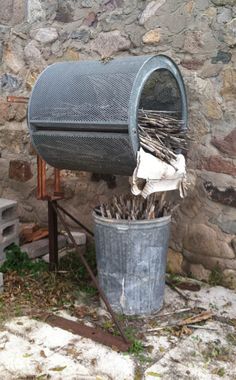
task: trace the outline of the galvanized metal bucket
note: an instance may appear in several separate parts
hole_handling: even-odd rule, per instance
[[[170,230],[171,216],[150,220],[136,221],[118,220],[105,218],[98,216],[94,213],[96,254],[98,271],[98,277],[100,285],[103,289],[114,311],[120,313],[127,315],[147,315],[160,310],[163,304],[165,281],[166,262]]]

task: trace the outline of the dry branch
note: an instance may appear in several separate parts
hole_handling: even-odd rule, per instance
[[[171,211],[171,205],[166,202],[165,197],[166,193],[165,192],[161,194],[161,196],[156,193],[151,195],[145,199],[140,196],[124,195],[118,196],[114,196],[111,201],[107,204],[102,204],[95,208],[95,213],[100,216],[105,217],[112,219],[139,220],[149,220],[157,218],[164,216],[169,215]]]
[[[183,130],[183,121],[178,119],[174,113],[166,111],[162,111],[146,110],[140,109],[138,113],[138,123],[140,144],[144,149],[160,159],[170,164],[171,160],[175,159],[178,151],[186,152],[187,148],[187,136],[186,131]]]

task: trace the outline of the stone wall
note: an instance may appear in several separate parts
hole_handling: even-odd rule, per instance
[[[173,256],[180,252],[179,260],[183,269],[199,277],[206,277],[217,264],[224,271],[225,281],[230,286],[236,271],[236,210],[236,130],[235,121],[236,91],[236,0],[155,0],[151,1],[133,0],[0,0],[0,153],[0,196],[19,200],[19,211],[22,221],[36,221],[46,224],[47,217],[45,204],[36,200],[35,154],[30,143],[26,123],[26,106],[6,103],[6,96],[10,94],[28,96],[35,80],[43,68],[56,61],[94,59],[109,56],[134,55],[164,53],[173,58],[179,65],[186,83],[189,102],[189,124],[194,140],[191,144],[188,160],[188,165],[191,181],[191,188],[188,196],[182,203],[174,218],[171,245]],[[91,224],[91,207],[115,192],[122,192],[128,189],[128,178],[114,178],[110,176],[100,179],[87,173],[73,173],[63,172],[63,182],[66,198],[64,202],[71,211],[78,213],[82,221]]]

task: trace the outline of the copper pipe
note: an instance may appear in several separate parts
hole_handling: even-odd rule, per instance
[[[54,195],[56,195],[61,193],[60,174],[60,170],[55,168],[54,169]]]
[[[29,102],[29,98],[28,97],[18,96],[7,96],[7,102],[14,103],[20,103],[27,104]]]
[[[37,156],[37,183],[38,187],[37,192],[37,197],[39,200],[43,200],[47,198],[46,187],[46,163],[41,157]]]
[[[41,159],[42,161],[42,173],[41,171],[42,179],[42,199],[46,199],[47,198],[46,185],[46,163],[45,161]]]
[[[37,154],[37,199],[42,199],[42,160]]]

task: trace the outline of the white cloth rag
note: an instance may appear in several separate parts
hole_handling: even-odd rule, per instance
[[[157,192],[161,192],[179,189],[181,198],[185,196],[186,182],[186,174],[185,157],[181,154],[176,155],[176,159],[174,159],[168,164],[164,162],[158,158],[149,153],[146,153],[141,147],[137,155],[137,165],[133,173],[131,186],[131,190],[134,195],[141,195],[145,198],[152,193]],[[147,180],[143,188],[140,188],[140,179]]]

